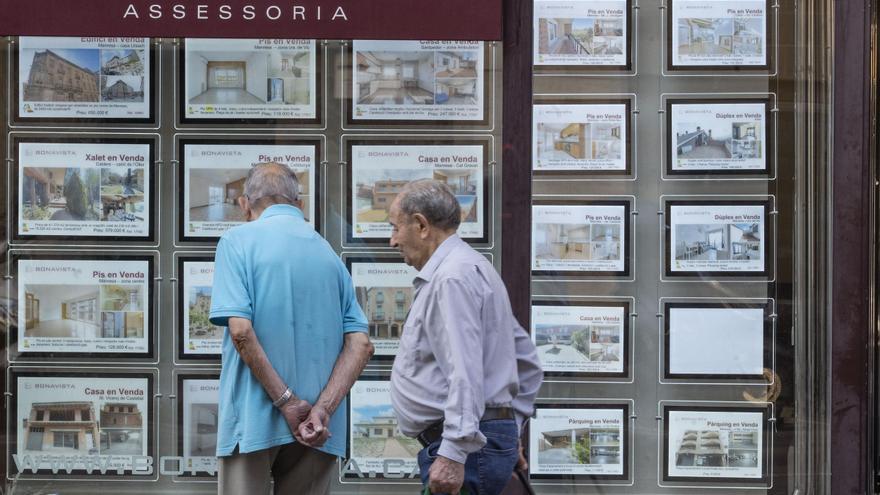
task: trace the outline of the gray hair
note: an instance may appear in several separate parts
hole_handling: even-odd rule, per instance
[[[282,164],[273,162],[255,164],[248,173],[244,187],[244,194],[250,203],[255,206],[259,203],[266,206],[273,204],[293,204],[299,199],[299,182],[294,172],[288,167]]]
[[[426,218],[430,225],[446,231],[457,229],[461,222],[461,208],[459,203],[449,186],[445,183],[429,179],[421,179],[410,182],[403,187],[397,196],[396,201],[401,212],[410,217],[417,213],[421,214]]]

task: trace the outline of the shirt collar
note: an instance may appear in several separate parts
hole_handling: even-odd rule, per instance
[[[261,214],[258,220],[280,215],[292,216],[304,219],[304,215],[302,211],[295,206],[286,204],[274,204],[265,209]]]
[[[453,234],[441,243],[430,257],[428,261],[419,272],[415,279],[428,282],[444,260],[455,248],[464,243],[457,234]]]

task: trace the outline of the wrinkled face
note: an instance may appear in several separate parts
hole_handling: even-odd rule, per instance
[[[428,247],[425,242],[423,229],[419,222],[415,219],[404,214],[400,210],[396,201],[392,203],[389,212],[389,221],[392,226],[392,232],[390,240],[391,247],[397,248],[404,258],[405,263],[417,269],[421,269],[427,261],[428,257]]]

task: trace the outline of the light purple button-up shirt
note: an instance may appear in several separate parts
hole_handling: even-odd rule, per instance
[[[454,234],[439,246],[414,280],[415,297],[400,340],[400,349],[394,362],[391,380],[391,397],[401,431],[408,436],[415,436],[437,421],[443,419],[444,432],[438,454],[461,463],[465,462],[467,455],[480,449],[487,441],[479,429],[479,421],[487,407],[513,407],[518,425],[533,414],[533,404],[543,377],[536,350],[529,336],[513,316],[507,292],[502,280],[489,261]]]

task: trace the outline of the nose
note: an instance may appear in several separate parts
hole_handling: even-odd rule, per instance
[[[395,235],[392,235],[389,240],[390,247],[395,248],[399,247],[397,246],[399,245]]]

